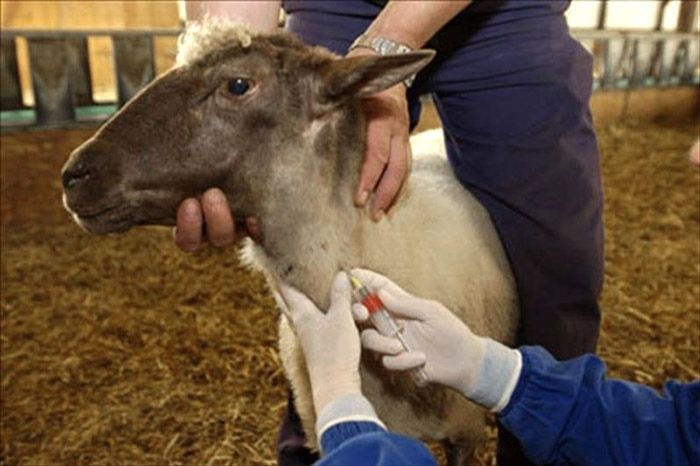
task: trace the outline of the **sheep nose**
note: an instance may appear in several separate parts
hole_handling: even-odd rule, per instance
[[[73,187],[80,183],[84,182],[90,178],[90,171],[84,163],[80,162],[68,168],[62,173],[62,181],[64,188],[68,189]]]

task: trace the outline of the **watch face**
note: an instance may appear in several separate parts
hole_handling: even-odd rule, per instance
[[[370,38],[366,35],[362,33],[355,41],[350,48],[350,51],[359,46],[369,47],[381,55],[398,54],[411,52],[413,50],[409,47],[404,45],[383,37],[376,37]]]
[[[384,38],[378,37],[373,39],[372,44],[373,48],[379,53],[383,55],[389,54],[400,53],[399,44]]]
[[[381,55],[387,55],[407,53],[412,52],[412,48],[383,37],[378,37],[370,38],[363,34],[361,34],[350,47],[350,51],[358,47],[366,47],[370,48]],[[412,84],[415,78],[415,75],[406,78],[403,82],[408,89]]]

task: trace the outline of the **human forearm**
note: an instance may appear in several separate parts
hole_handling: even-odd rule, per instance
[[[520,441],[527,456],[537,464],[670,464],[679,465],[692,464],[700,455],[698,403],[700,399],[700,386],[697,382],[685,385],[667,384],[665,393],[661,394],[648,387],[630,382],[605,378],[605,365],[595,355],[587,355],[561,363],[540,347],[522,347],[523,363],[522,374],[510,402],[500,414],[500,422]]]
[[[363,100],[363,104],[367,120],[366,135],[366,151],[354,200],[358,207],[365,206],[371,194],[371,218],[378,222],[385,213],[389,213],[403,190],[411,165],[411,153],[408,141],[410,123],[405,84],[410,85],[410,79]],[[380,37],[418,50],[452,18],[465,8],[471,1],[455,1],[390,1],[365,32],[362,44],[352,48],[347,56],[377,55],[376,45],[370,45],[373,39]]]
[[[221,1],[188,1],[185,3],[186,7],[187,20],[200,20],[207,16],[215,18],[222,18],[234,20],[245,24],[253,30],[261,32],[271,32],[277,29],[281,4],[281,0],[270,0],[266,1],[237,1],[233,2]]]
[[[472,0],[451,0],[449,1],[390,1],[385,7],[380,14],[372,23],[365,33],[370,36],[381,36],[416,49],[420,48],[448,22],[470,4]]]

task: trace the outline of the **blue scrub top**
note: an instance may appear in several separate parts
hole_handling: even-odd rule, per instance
[[[527,457],[536,464],[609,465],[691,466],[700,464],[700,382],[682,383],[672,381],[665,384],[662,394],[641,384],[605,378],[605,364],[594,355],[587,355],[561,363],[540,347],[522,347],[522,372],[509,403],[499,415],[500,422],[519,440]],[[348,464],[388,466],[397,464],[434,465],[435,461],[428,453],[424,445],[416,440],[386,432],[378,424],[346,422],[332,427],[323,434],[321,441],[326,456],[318,462],[317,466]]]

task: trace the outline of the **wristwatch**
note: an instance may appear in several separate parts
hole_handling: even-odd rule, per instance
[[[372,37],[362,33],[353,43],[350,47],[349,51],[359,48],[365,48],[370,49],[381,55],[392,55],[408,53],[414,51],[410,47],[387,38],[376,36]],[[410,87],[415,79],[415,74],[414,74],[403,81],[407,88]]]

